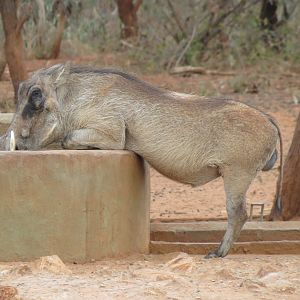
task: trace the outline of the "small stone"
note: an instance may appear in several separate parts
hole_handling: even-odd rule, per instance
[[[292,294],[296,292],[296,289],[293,287],[287,286],[289,287],[284,287],[280,289],[279,290],[280,293],[288,294]]]
[[[17,267],[12,270],[14,274],[20,275],[23,276],[28,274],[32,274],[32,270],[29,266],[25,264],[26,265],[22,265],[18,267]]]
[[[261,267],[257,273],[257,277],[259,278],[263,278],[264,277],[271,273],[275,273],[278,271],[273,268],[274,267],[268,266],[264,266],[266,267]]]
[[[71,272],[57,255],[51,255],[53,256],[48,256],[42,257],[35,261],[36,268],[41,271],[47,271],[56,274],[71,274]]]
[[[163,281],[170,280],[175,281],[175,276],[172,274],[158,274],[156,278],[156,281]]]
[[[226,269],[221,269],[221,270],[216,273],[216,275],[219,276],[217,277],[221,279],[232,280],[237,278],[228,270]]]
[[[11,276],[22,276],[30,274],[32,274],[32,270],[28,265],[24,264],[21,265],[12,267],[1,271],[0,274],[6,276],[10,275]],[[1,297],[0,299],[1,300]]]
[[[175,270],[189,272],[193,269],[194,265],[194,261],[192,257],[185,253],[180,253],[179,255],[165,264],[165,267],[172,269],[173,271]]]
[[[244,287],[251,290],[255,290],[260,288],[262,287],[266,287],[266,286],[263,282],[256,280],[247,279],[243,281],[240,285],[240,287]]]
[[[19,297],[18,292],[16,288],[11,286],[0,286],[0,299],[3,300],[21,300],[20,295]]]

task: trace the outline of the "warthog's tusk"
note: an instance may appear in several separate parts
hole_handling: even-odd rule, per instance
[[[11,151],[15,151],[16,148],[15,137],[13,129],[10,133],[9,149]]]

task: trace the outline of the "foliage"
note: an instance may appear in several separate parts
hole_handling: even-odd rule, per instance
[[[300,49],[298,45],[298,38],[300,31],[300,24],[298,20],[300,16],[300,2],[296,0],[278,0],[278,9],[277,13],[280,24],[275,30],[262,29],[260,14],[262,0],[218,0],[214,1],[204,0],[159,0],[143,1],[142,5],[138,12],[139,30],[139,39],[125,42],[120,39],[121,27],[115,0],[102,1],[98,0],[65,0],[66,5],[70,5],[70,14],[67,19],[62,47],[62,54],[67,56],[87,54],[104,51],[108,52],[117,51],[123,51],[152,71],[164,68],[168,69],[176,64],[202,65],[217,68],[239,68],[249,65],[273,62],[288,62],[292,64],[299,63],[300,59]],[[43,47],[39,47],[37,32],[38,11],[36,7],[36,0],[32,0],[34,11],[32,19],[26,23],[23,34],[27,56],[32,57],[46,57],[52,41],[58,16],[52,11],[53,0],[44,0],[46,15],[46,33],[43,37]],[[0,37],[4,36],[0,27]],[[288,13],[284,10],[285,6]]]

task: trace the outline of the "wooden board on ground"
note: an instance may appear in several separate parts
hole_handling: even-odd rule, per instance
[[[239,242],[234,244],[229,254],[266,254],[270,255],[279,254],[300,254],[300,240],[296,241],[272,241],[250,242]],[[218,247],[219,243],[185,243],[175,242],[151,241],[150,246],[150,253],[155,254],[165,254],[173,252],[184,252],[190,254],[206,254],[211,251]]]
[[[180,251],[192,254],[204,254],[217,247],[225,232],[227,224],[226,222],[200,222],[196,223],[155,223],[151,224],[151,244],[150,249],[152,253],[166,253]],[[244,253],[251,254],[300,254],[300,221],[291,221],[289,222],[248,222],[244,227],[238,240],[235,244],[230,253],[233,254],[240,254]]]

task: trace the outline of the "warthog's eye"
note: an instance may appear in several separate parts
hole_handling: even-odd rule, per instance
[[[42,95],[42,94],[40,89],[37,89],[33,91],[32,92],[30,96],[33,98],[41,97]]]
[[[34,89],[30,94],[28,102],[34,106],[34,108],[39,109],[40,109],[43,103],[43,98],[42,91],[39,89]]]
[[[40,88],[35,88],[31,90],[29,94],[28,102],[24,108],[22,115],[25,118],[31,118],[37,112],[39,112],[42,108],[44,104],[45,99]]]

